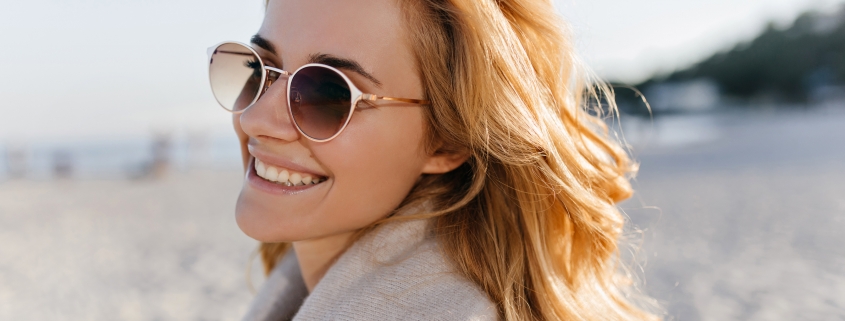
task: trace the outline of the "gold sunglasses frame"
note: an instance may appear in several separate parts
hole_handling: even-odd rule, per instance
[[[261,78],[258,88],[261,88],[254,98],[247,107],[237,111],[231,110],[225,107],[215,95],[215,99],[222,108],[234,114],[241,114],[256,103],[276,80],[282,76],[287,77],[286,92],[287,106],[289,117],[299,133],[311,140],[317,142],[328,142],[341,134],[348,125],[354,112],[361,101],[375,101],[382,100],[395,101],[421,105],[427,105],[431,103],[427,100],[390,97],[364,93],[354,85],[354,83],[342,72],[336,68],[325,64],[313,63],[306,64],[296,69],[293,73],[266,65],[260,55],[250,46],[240,42],[230,41],[226,41],[218,44],[207,49],[209,68],[210,73],[212,58],[221,46],[228,44],[233,44],[241,46],[249,50],[251,54],[259,63],[262,69]],[[309,67],[319,67],[328,69],[340,75],[350,89],[351,96],[350,103],[350,110],[342,126],[335,134],[328,138],[324,139],[319,139],[312,137],[304,132],[293,116],[291,105],[291,80],[300,71]],[[249,54],[241,52],[232,52],[225,53],[247,55]],[[211,76],[208,81],[211,82]]]

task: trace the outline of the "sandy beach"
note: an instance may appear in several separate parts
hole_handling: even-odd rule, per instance
[[[724,115],[708,119],[714,126],[712,135],[706,140],[685,146],[643,147],[638,156],[642,166],[634,185],[637,192],[634,198],[622,204],[635,228],[640,229],[639,263],[645,268],[645,291],[663,302],[671,320],[845,320],[845,200],[845,114],[839,111],[817,111],[743,115]]]
[[[639,139],[633,147],[643,167],[635,182],[636,197],[620,205],[628,215],[638,262],[644,270],[644,291],[658,299],[668,312],[668,320],[845,320],[845,152],[845,113],[760,114],[744,120],[741,116],[702,116],[709,129],[703,139],[682,144],[656,143],[657,139]],[[11,180],[0,183],[0,320],[237,320],[243,315],[252,295],[245,274],[256,242],[241,234],[234,221],[233,210],[242,177],[238,168],[228,170],[175,172],[156,180]],[[629,137],[678,137],[676,133],[661,131],[672,126],[670,117],[652,124],[650,132],[630,133]],[[256,263],[253,284],[262,281]]]
[[[257,243],[243,235],[234,222],[233,210],[242,175],[236,170],[225,172],[199,172],[172,174],[161,180],[65,181],[11,181],[0,184],[0,320],[237,320],[243,315],[252,296],[245,275],[250,256]]]

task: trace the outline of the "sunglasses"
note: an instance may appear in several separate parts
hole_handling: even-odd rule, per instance
[[[209,75],[212,92],[219,104],[225,109],[236,114],[241,113],[254,104],[269,87],[281,76],[288,77],[286,94],[288,111],[298,131],[303,135],[316,142],[326,142],[338,136],[347,126],[356,107],[362,101],[371,101],[386,100],[425,105],[430,103],[424,100],[388,97],[364,93],[353,84],[348,77],[337,69],[328,65],[312,63],[304,65],[292,73],[279,69],[267,66],[254,49],[247,45],[235,42],[224,42],[208,49],[209,59]]]

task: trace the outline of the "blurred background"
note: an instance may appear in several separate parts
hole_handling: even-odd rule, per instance
[[[207,86],[205,48],[224,40],[247,41],[262,20],[262,1],[65,1],[4,2],[0,11],[0,158],[0,320],[230,320],[242,317],[261,277],[253,256],[257,243],[240,233],[232,213],[242,179],[237,144],[230,128],[230,115],[217,106]],[[845,66],[845,0],[555,0],[556,8],[571,24],[581,56],[599,75],[616,86],[621,117],[609,120],[641,165],[632,199],[621,204],[630,220],[630,246],[624,252],[642,278],[642,290],[660,301],[671,320],[845,320]]]

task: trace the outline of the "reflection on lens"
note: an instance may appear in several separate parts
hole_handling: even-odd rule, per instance
[[[351,92],[345,80],[336,72],[327,68],[313,66],[300,69],[291,80],[290,99],[290,106],[294,120],[303,133],[315,139],[326,139],[331,137],[339,131],[350,115],[351,107]]]
[[[211,57],[209,69],[209,75],[213,94],[219,103],[225,108],[232,111],[242,110],[249,106],[259,93],[263,71],[256,55],[246,46],[233,43],[227,43],[217,47]]]

